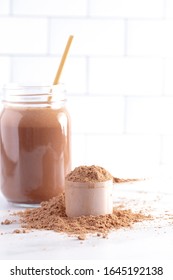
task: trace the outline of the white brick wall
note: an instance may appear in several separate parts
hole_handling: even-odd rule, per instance
[[[10,0],[0,0],[0,15],[8,15],[10,10]]]
[[[122,133],[124,128],[124,99],[121,97],[103,97],[98,97],[70,97],[69,99],[68,106],[71,113],[72,118],[73,130],[76,133],[91,133],[95,134],[100,133]]]
[[[173,25],[173,20],[156,20],[150,19],[148,20],[133,20],[129,21],[128,26],[128,35],[127,46],[128,50],[127,53],[128,55],[149,56],[160,56],[162,57],[173,56],[173,51],[172,53],[173,45],[173,39],[172,35]]]
[[[112,174],[117,174],[121,176],[148,176],[154,166],[157,166],[160,160],[160,152],[161,146],[160,139],[157,135],[137,134],[126,134],[122,135],[114,134],[104,134],[94,135],[88,134],[87,137],[86,163],[87,164],[92,164],[94,161],[96,164],[100,164],[110,170]]]
[[[14,15],[18,15],[39,16],[63,16],[61,17],[68,16],[76,17],[79,16],[86,16],[87,10],[87,0],[28,0],[30,1],[22,0],[11,0],[12,7],[12,11]]]
[[[60,56],[44,56],[16,56],[12,57],[12,65],[13,65],[11,73],[12,77],[12,82],[18,81],[20,76],[20,80],[27,84],[31,82],[33,83],[48,84],[52,83],[58,66],[60,62]],[[87,89],[86,76],[86,59],[82,57],[69,57],[65,65],[61,78],[62,82],[66,83],[66,88],[69,94],[86,94]],[[68,83],[65,82],[68,81]]]
[[[162,17],[164,13],[164,0],[89,0],[90,8],[89,14],[92,16],[112,17],[133,18],[155,18]]]
[[[127,98],[126,113],[127,114],[126,123],[127,133],[148,133],[152,134],[161,133],[165,134],[169,133],[173,133],[173,125],[171,125],[173,118],[173,97],[143,97],[139,98],[135,97]]]
[[[143,58],[129,57],[124,57],[119,58],[115,57],[108,57],[90,58],[89,65],[89,92],[92,94],[97,94],[126,95],[161,95],[163,92],[163,63],[161,59],[157,58]]]
[[[128,49],[127,54],[131,56],[164,56],[165,52],[165,41],[163,40],[165,32],[166,27],[165,25],[165,21],[160,19],[158,20],[149,19],[147,20],[139,19],[141,20],[133,19],[128,21],[128,34],[127,47]]]
[[[8,83],[10,79],[11,66],[10,59],[9,57],[5,56],[0,56],[0,93],[2,90],[3,84]]]
[[[165,4],[166,2],[166,17],[169,18],[173,19],[173,1],[171,0],[166,0]]]
[[[68,107],[72,116],[73,132],[73,166],[81,164],[99,164],[108,168],[115,174],[132,176],[149,173],[160,165],[173,165],[173,77],[173,0],[167,0],[32,0],[28,1],[20,0],[0,0],[0,91],[3,84],[8,82],[35,83],[52,83],[57,68],[69,34],[74,34],[74,39],[60,80],[66,84],[69,102]]]
[[[23,17],[5,17],[0,19],[0,36],[1,40],[0,49],[0,53],[3,54],[45,54],[47,51],[47,45],[48,35],[47,20],[41,18],[35,19],[37,18],[32,18],[28,19]]]
[[[111,55],[124,55],[124,20],[104,19],[95,19],[85,18],[81,19],[65,18],[63,19],[51,19],[50,26],[50,54],[56,54],[63,51],[65,43],[69,34],[74,34],[75,38],[74,42],[71,49],[71,54],[74,55]]]
[[[173,95],[173,80],[172,76],[173,70],[173,58],[169,58],[171,57],[165,59],[165,72],[164,83],[165,81],[164,93],[167,95]]]

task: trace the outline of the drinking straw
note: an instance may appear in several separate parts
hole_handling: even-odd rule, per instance
[[[57,85],[59,82],[60,77],[62,72],[63,67],[65,63],[67,56],[69,50],[73,39],[73,37],[74,36],[70,35],[67,42],[64,52],[61,59],[60,64],[58,68],[57,72],[54,79],[53,85]]]

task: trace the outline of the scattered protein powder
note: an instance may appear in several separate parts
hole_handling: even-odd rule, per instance
[[[15,229],[13,232],[13,233],[18,234],[23,233],[27,233],[28,231],[24,229],[23,230],[19,229]]]
[[[2,224],[0,225],[8,225],[13,223],[13,221],[8,219],[6,219],[0,223]]]
[[[104,215],[96,216],[83,216],[72,218],[68,218],[65,213],[65,198],[64,194],[62,194],[47,201],[41,203],[41,207],[33,209],[27,209],[23,211],[17,213],[20,217],[20,221],[23,228],[27,230],[31,229],[46,230],[52,230],[56,232],[63,233],[70,235],[76,235],[80,241],[86,239],[86,234],[90,233],[94,233],[98,236],[106,237],[110,231],[122,228],[131,227],[134,223],[143,221],[144,220],[151,219],[151,215],[145,215],[140,212],[138,213],[134,213],[130,210],[125,210],[119,209],[114,208],[113,214]]]
[[[42,202],[39,208],[29,209],[15,213],[14,215],[18,215],[20,218],[20,222],[23,230],[14,229],[13,233],[25,233],[29,230],[35,229],[42,230],[52,230],[56,232],[63,233],[70,235],[75,235],[80,240],[84,240],[89,233],[106,238],[109,232],[115,230],[123,228],[131,227],[134,223],[141,222],[145,220],[151,219],[153,218],[149,215],[142,214],[141,211],[137,213],[129,209],[122,209],[118,207],[113,209],[113,213],[105,215],[93,216],[67,217],[65,209],[65,195],[64,193],[47,201]],[[81,166],[77,167],[65,177],[67,181],[78,182],[104,182],[110,180],[117,183],[130,182],[138,180],[139,179],[121,179],[114,177],[106,170],[103,167],[93,165],[89,166]],[[6,220],[1,224],[8,224],[12,223],[8,220]]]

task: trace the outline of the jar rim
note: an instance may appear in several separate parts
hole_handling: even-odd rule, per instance
[[[66,101],[65,94],[65,89],[64,84],[51,85],[47,85],[39,84],[41,85],[35,84],[27,85],[14,83],[10,83],[3,86],[2,102],[17,103],[32,103],[36,102],[45,103],[52,103],[57,102],[59,101],[64,102]]]
[[[6,83],[8,84],[4,84],[2,88],[4,90],[15,90],[30,89],[35,88],[37,89],[42,88],[46,89],[59,88],[64,88],[64,84],[63,83],[55,84],[57,85],[43,84],[36,84],[34,83],[29,85],[21,83]]]

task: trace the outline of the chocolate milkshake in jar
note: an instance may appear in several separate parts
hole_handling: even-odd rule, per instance
[[[8,87],[4,88],[4,93],[2,101],[3,105],[0,118],[0,145],[1,151],[0,155],[1,159],[0,167],[1,185],[1,191],[8,201],[23,206],[34,206],[59,194],[64,191],[65,177],[71,170],[71,139],[70,116],[65,106],[66,100],[64,96],[64,86],[59,84],[52,86],[26,86]]]

